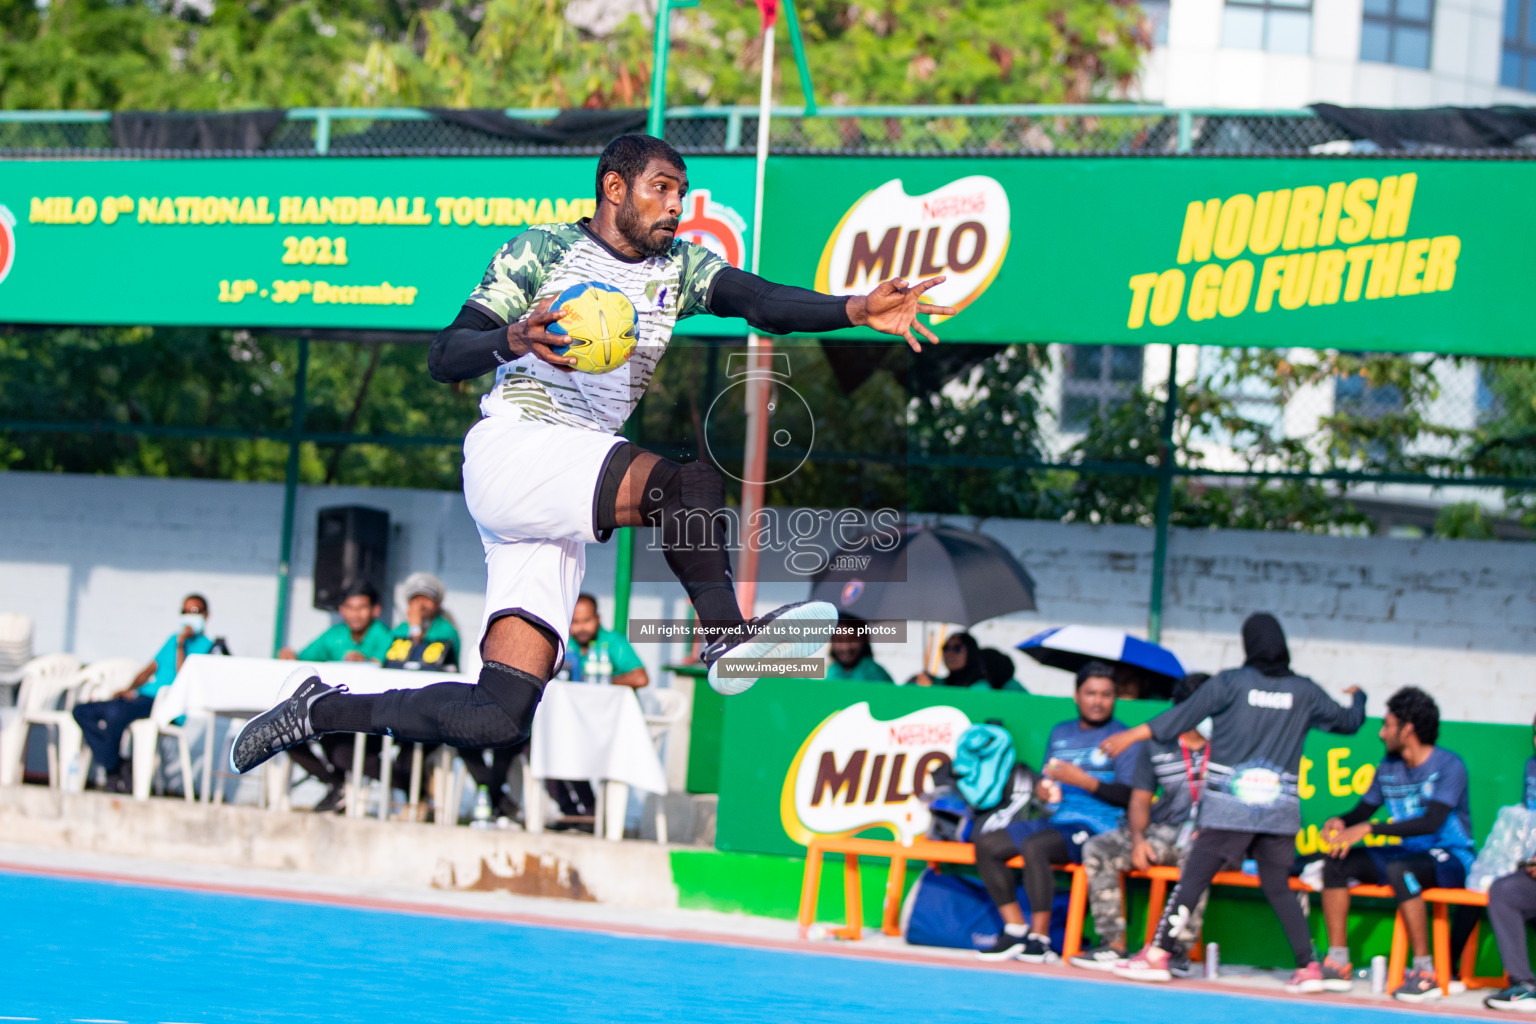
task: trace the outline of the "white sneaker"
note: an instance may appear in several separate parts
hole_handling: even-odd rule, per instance
[[[728,696],[744,692],[756,683],[756,677],[722,676],[718,670],[721,658],[764,660],[776,659],[810,658],[829,641],[837,621],[837,609],[828,602],[803,602],[786,605],[748,622],[745,637],[723,637],[703,649],[700,654],[701,661],[709,667],[708,682],[715,691]]]

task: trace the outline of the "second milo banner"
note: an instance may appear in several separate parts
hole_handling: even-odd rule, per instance
[[[1023,694],[841,681],[765,680],[746,693],[726,700],[722,740],[717,845],[722,850],[798,855],[813,835],[869,831],[872,838],[915,837],[927,831],[929,814],[922,800],[934,768],[950,762],[960,733],[973,722],[998,721],[1014,736],[1017,756],[1039,769],[1049,731],[1056,723],[1077,718],[1072,700]],[[1327,817],[1348,811],[1368,789],[1383,753],[1379,719],[1369,719],[1354,737],[1312,732],[1307,740],[1299,787],[1302,798],[1303,828],[1295,839],[1298,855],[1319,853],[1317,828]],[[1443,722],[1439,744],[1461,755],[1468,765],[1474,832],[1481,841],[1500,806],[1522,802],[1524,764],[1532,753],[1532,731],[1527,727]],[[1115,717],[1130,727],[1168,707],[1159,701],[1120,702]]]
[[[1527,283],[1536,273],[1536,204],[1519,201],[1536,183],[1536,163],[1438,160],[1191,158],[916,158],[782,157],[769,163],[763,248],[765,275],[835,293],[862,293],[883,279],[947,275],[933,301],[961,308],[938,332],[944,340],[962,341],[1287,346],[1504,355],[1536,355],[1529,324],[1536,315],[1536,295]]]

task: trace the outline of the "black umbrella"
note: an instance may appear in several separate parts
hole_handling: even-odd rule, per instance
[[[844,613],[868,621],[918,620],[953,623],[966,626],[1011,612],[1036,609],[1033,580],[1016,559],[994,539],[979,533],[941,526],[906,529],[892,550],[878,551],[869,537],[837,553],[823,570],[812,577],[811,600],[827,601]]]

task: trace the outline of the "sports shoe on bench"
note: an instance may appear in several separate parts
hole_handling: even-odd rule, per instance
[[[1017,959],[1020,953],[1024,952],[1027,937],[1012,935],[1005,930],[999,933],[993,946],[988,949],[976,951],[977,958],[986,961],[1003,961]]]
[[[1285,986],[1286,990],[1290,992],[1304,994],[1318,994],[1326,991],[1321,965],[1316,959],[1305,966],[1296,969]]]
[[[1393,999],[1404,1002],[1417,1003],[1441,998],[1442,993],[1432,971],[1420,969],[1411,969],[1405,972],[1403,983],[1392,994]]]
[[[1485,998],[1484,1004],[1488,1009],[1531,1013],[1536,1014],[1536,986],[1522,983],[1516,983]]]
[[[1104,972],[1112,971],[1114,967],[1125,962],[1128,958],[1127,953],[1110,945],[1101,945],[1091,949],[1085,950],[1069,958],[1068,962],[1073,966],[1085,969]]]
[[[1331,992],[1347,993],[1353,990],[1353,965],[1347,962],[1341,964],[1330,958],[1325,957],[1320,966],[1321,979],[1324,990]]]
[[[230,752],[230,766],[237,773],[246,773],[280,752],[319,736],[310,723],[310,711],[316,701],[333,693],[345,692],[345,687],[329,687],[319,679],[312,668],[301,667],[289,675],[279,689],[279,701],[269,710],[248,720],[233,740]]]
[[[838,617],[836,608],[828,602],[800,602],[784,606],[749,621],[743,636],[722,637],[702,649],[700,659],[708,668],[708,683],[717,692],[727,696],[741,693],[755,684],[756,677],[727,677],[720,674],[718,664],[722,658],[743,659],[776,659],[809,658],[824,646],[831,637]],[[775,624],[789,629],[774,629]]]
[[[1131,980],[1153,982],[1169,982],[1173,978],[1168,966],[1168,957],[1166,953],[1155,961],[1149,958],[1149,947],[1131,956],[1128,960],[1112,968],[1114,975]]]

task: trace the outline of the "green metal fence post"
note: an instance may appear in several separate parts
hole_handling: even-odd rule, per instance
[[[1178,344],[1171,344],[1166,396],[1161,431],[1161,447],[1158,471],[1158,486],[1155,511],[1153,560],[1148,622],[1148,639],[1154,643],[1159,643],[1161,639],[1164,583],[1171,506],[1172,488],[1175,472],[1174,432],[1178,400],[1177,366],[1178,360]]]
[[[291,419],[289,449],[286,469],[278,573],[278,588],[273,649],[274,656],[286,644],[288,627],[291,581],[291,560],[301,443],[306,407],[306,385],[309,350],[309,338],[300,338]]]

